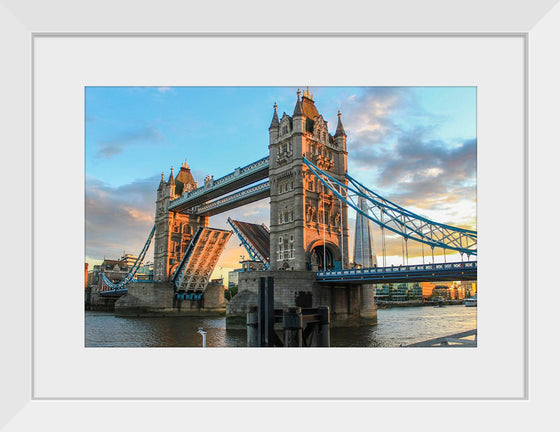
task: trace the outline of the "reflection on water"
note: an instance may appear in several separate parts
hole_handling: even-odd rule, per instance
[[[200,326],[206,331],[206,346],[211,347],[237,347],[246,345],[246,333],[242,330],[225,330],[225,317],[210,318],[196,317],[158,317],[154,318],[116,317],[110,312],[94,312],[86,311],[85,340],[85,346],[97,347],[202,347],[202,336],[196,332]]]
[[[85,347],[202,347],[202,336],[196,332],[200,326],[206,331],[206,346],[211,347],[246,347],[246,332],[242,330],[225,330],[225,317],[208,318],[196,317],[141,318],[131,317],[116,317],[111,313],[86,311],[85,322]],[[460,305],[437,307],[428,306],[378,309],[378,325],[355,328],[331,328],[331,347],[396,347],[469,330],[476,328],[476,308],[470,308]]]
[[[477,328],[476,314],[476,308],[472,308],[461,305],[438,307],[426,306],[389,308],[378,310],[378,325],[370,327],[350,328],[336,328],[331,330],[331,346],[346,347],[396,347],[445,336]]]

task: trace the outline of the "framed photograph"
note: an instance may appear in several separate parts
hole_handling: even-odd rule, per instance
[[[558,94],[558,62],[549,55],[558,34],[559,8],[549,0],[521,6],[505,15],[499,7],[474,5],[472,11],[481,21],[456,11],[440,11],[436,19],[431,1],[413,16],[430,18],[425,26],[402,24],[402,10],[369,7],[362,14],[350,7],[337,16],[359,20],[332,33],[335,17],[325,20],[328,12],[304,9],[293,26],[287,26],[281,18],[256,13],[250,21],[239,9],[213,20],[193,20],[192,16],[206,16],[208,6],[184,7],[176,14],[140,9],[137,20],[128,17],[125,6],[69,8],[62,17],[36,2],[17,3],[3,0],[0,6],[1,44],[11,67],[2,71],[7,93],[1,105],[5,117],[9,159],[2,177],[8,210],[5,215],[7,271],[2,335],[9,353],[2,366],[2,425],[9,431],[49,426],[69,430],[87,422],[89,428],[133,426],[139,430],[188,423],[205,428],[211,419],[225,418],[229,424],[256,424],[275,414],[281,418],[272,429],[294,420],[306,426],[342,427],[350,416],[360,423],[371,420],[371,413],[384,412],[374,424],[389,427],[399,418],[399,428],[427,428],[426,415],[446,424],[476,412],[469,424],[482,427],[488,419],[499,418],[505,427],[529,423],[531,418],[550,416],[547,377],[550,371],[549,332],[543,317],[552,316],[553,302],[543,301],[551,285],[538,270],[536,254],[554,257],[541,213],[554,160],[544,149],[556,138],[554,109],[548,101]],[[109,349],[84,346],[85,161],[86,89],[108,87],[162,88],[185,87],[306,87],[476,87],[477,189],[477,229],[480,233],[477,285],[481,291],[477,314],[478,338],[476,349],[341,348],[296,350],[239,348],[215,349],[123,347]],[[231,17],[238,17],[240,26],[232,25]],[[266,27],[250,24],[267,21]],[[100,13],[108,20],[102,27]]]

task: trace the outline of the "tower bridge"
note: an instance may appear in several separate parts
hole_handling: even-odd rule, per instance
[[[339,111],[334,135],[329,132],[328,123],[319,112],[309,91],[298,92],[293,114],[279,116],[276,103],[269,128],[269,155],[215,180],[209,175],[200,187],[194,179],[186,160],[176,176],[172,169],[166,182],[163,172],[157,191],[155,221],[152,233],[154,240],[154,287],[168,286],[163,297],[167,309],[176,307],[190,293],[200,298],[205,296],[211,273],[232,232],[209,228],[209,217],[266,198],[270,198],[270,220],[266,232],[256,233],[255,229],[238,221],[228,221],[251,257],[263,261],[263,271],[243,272],[239,279],[239,292],[247,291],[256,295],[258,278],[269,276],[275,277],[275,299],[279,306],[301,306],[301,299],[311,303],[307,307],[329,306],[332,325],[353,325],[376,320],[376,308],[373,298],[373,284],[385,281],[444,280],[476,280],[476,263],[466,262],[427,266],[408,266],[400,268],[379,267],[372,259],[371,245],[361,250],[360,255],[370,255],[368,261],[362,256],[362,269],[350,269],[349,247],[348,208],[355,210],[362,221],[359,231],[361,236],[370,232],[362,222],[375,223],[383,232],[395,233],[402,237],[408,251],[408,241],[418,242],[429,247],[452,251],[467,257],[476,256],[476,232],[431,221],[388,200],[355,180],[347,171],[347,138]],[[247,305],[236,305],[236,295],[228,307],[229,315],[243,315]],[[163,304],[160,300],[152,301],[150,295],[136,291],[123,297],[141,297],[149,307],[151,303]],[[116,305],[126,309],[131,303],[123,298]],[[123,286],[114,288],[122,292]]]

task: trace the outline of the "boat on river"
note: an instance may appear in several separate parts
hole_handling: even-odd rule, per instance
[[[473,295],[475,296],[465,299],[464,303],[466,307],[476,307],[477,305],[477,294]]]

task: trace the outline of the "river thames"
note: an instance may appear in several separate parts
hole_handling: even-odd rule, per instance
[[[85,311],[85,347],[202,347],[202,336],[196,332],[200,326],[206,331],[206,347],[246,347],[246,332],[242,330],[234,330],[226,329],[225,317],[208,318],[190,317],[160,317],[156,318],[116,317],[110,312]],[[397,347],[470,330],[477,329],[477,308],[460,305],[449,305],[442,307],[425,306],[407,307],[397,307],[378,310],[378,324],[373,326],[331,329],[331,347]]]

